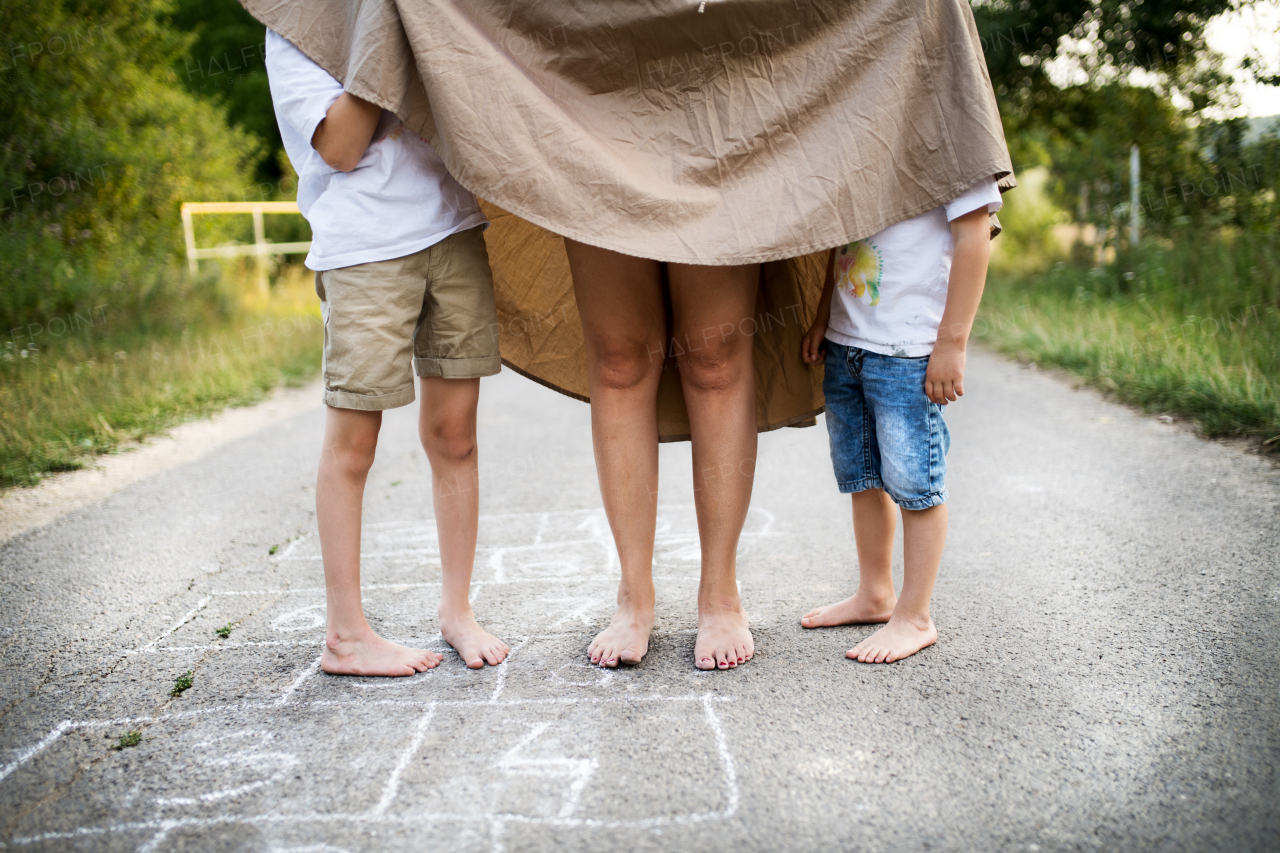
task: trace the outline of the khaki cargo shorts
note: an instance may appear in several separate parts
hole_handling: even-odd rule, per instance
[[[414,377],[473,378],[497,374],[501,368],[495,299],[482,226],[453,234],[429,248],[407,256],[316,273],[316,290],[321,300],[325,334],[323,358],[324,402],[331,407],[364,410],[386,410],[414,402]]]

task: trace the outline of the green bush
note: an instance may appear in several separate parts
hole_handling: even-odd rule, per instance
[[[247,169],[260,156],[261,143],[247,133],[229,128],[220,108],[181,89],[171,70],[190,40],[158,20],[170,7],[160,0],[78,2],[51,0],[37,4],[0,0],[8,40],[4,57],[6,85],[0,87],[0,170],[6,191],[1,203],[0,264],[8,276],[0,295],[0,319],[12,345],[39,347],[52,322],[86,315],[104,306],[111,323],[144,327],[167,323],[175,308],[217,310],[220,304],[214,278],[192,283],[181,270],[182,244],[179,204],[184,201],[236,198],[248,182]],[[217,242],[234,234],[232,225],[213,229],[201,239]]]

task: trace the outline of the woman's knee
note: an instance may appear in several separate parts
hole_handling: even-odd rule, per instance
[[[682,336],[688,343],[686,351],[678,357],[682,382],[700,391],[723,391],[736,387],[749,378],[752,369],[751,356],[751,339],[743,335],[730,323],[718,328],[711,327],[697,335]]]
[[[636,339],[593,347],[591,370],[596,385],[605,389],[628,390],[641,386],[661,372],[664,354],[660,340],[648,344]]]

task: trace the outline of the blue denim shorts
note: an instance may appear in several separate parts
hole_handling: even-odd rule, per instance
[[[945,456],[951,443],[940,405],[930,402],[923,389],[929,357],[914,358],[892,357],[827,341],[824,384],[826,415],[834,473],[842,494],[881,488],[902,508],[919,510],[946,503]]]

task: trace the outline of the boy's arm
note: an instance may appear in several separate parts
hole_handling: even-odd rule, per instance
[[[311,145],[331,168],[344,172],[351,172],[363,157],[374,135],[381,113],[381,108],[377,105],[350,94],[344,91],[327,111],[323,120],[318,124],[311,140]]]
[[[823,291],[819,301],[814,321],[803,337],[802,344],[802,358],[807,363],[815,363],[822,360],[821,348],[829,322],[831,305],[834,289],[834,263],[836,248],[829,251]]]
[[[943,405],[963,395],[963,381],[968,340],[984,288],[990,252],[990,228],[986,205],[961,216],[951,222],[954,250],[946,301],[936,343],[927,367],[924,391],[932,402]]]

